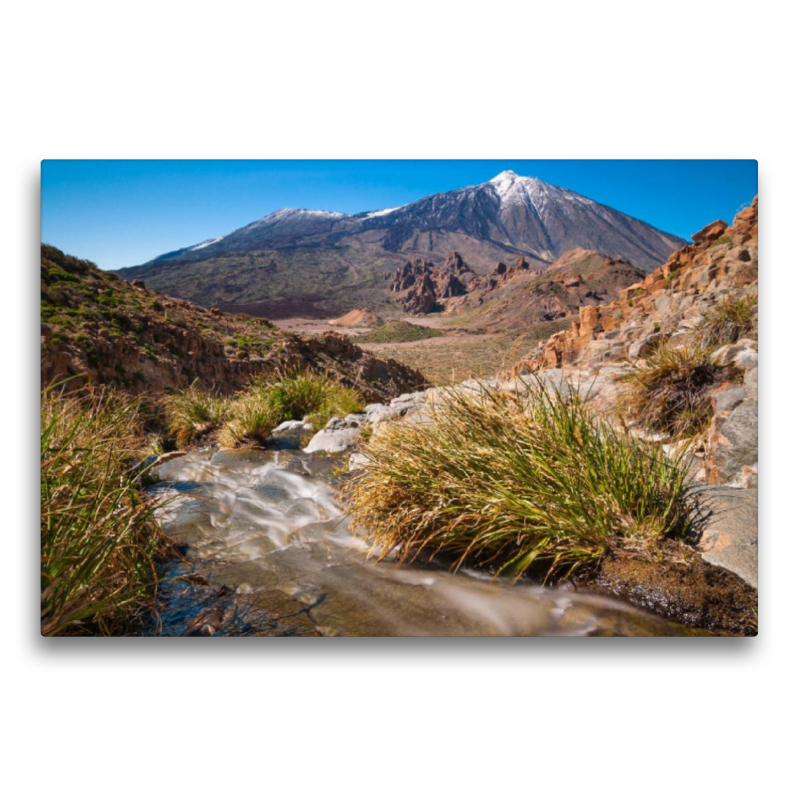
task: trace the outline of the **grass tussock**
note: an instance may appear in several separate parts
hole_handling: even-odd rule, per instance
[[[256,380],[229,404],[226,420],[219,432],[218,439],[223,446],[232,447],[248,443],[265,444],[275,426],[285,421],[309,418],[315,427],[322,427],[332,416],[343,416],[363,410],[363,401],[358,392],[319,374],[306,371],[286,374],[275,380]]]
[[[195,380],[187,389],[175,391],[164,399],[163,408],[167,423],[167,431],[174,439],[179,448],[186,447],[224,424],[229,414],[229,401],[215,393],[202,390]]]
[[[276,404],[270,387],[262,383],[255,383],[230,402],[225,423],[218,432],[217,438],[222,447],[235,447],[248,444],[265,445],[273,429],[282,421],[280,411]]]
[[[371,530],[382,557],[394,551],[406,560],[424,551],[450,555],[458,565],[468,558],[518,576],[539,563],[559,572],[594,562],[618,548],[649,550],[665,537],[685,538],[691,529],[692,513],[685,466],[668,458],[658,444],[642,441],[595,418],[574,393],[553,393],[537,381],[528,393],[504,394],[484,388],[477,392],[452,392],[432,410],[432,426],[401,423],[381,427],[362,448],[371,464],[352,480],[348,497],[354,519]]]
[[[343,416],[363,410],[363,401],[355,390],[348,388],[321,374],[305,371],[285,375],[270,387],[271,396],[279,410],[282,421],[294,419],[298,420],[310,415],[325,417],[325,421],[333,416]]]
[[[166,550],[167,544],[153,516],[153,508],[138,493],[138,476],[130,471],[143,446],[142,425],[137,403],[107,389],[81,396],[50,390],[43,391],[41,410],[41,632],[48,636],[83,634],[117,635],[129,632],[143,613],[154,603],[156,579],[153,558]]]
[[[697,343],[702,347],[715,348],[727,344],[734,343],[741,338],[757,333],[755,317],[758,301],[757,294],[738,298],[730,297],[724,298],[709,312],[705,315],[696,332]]]
[[[723,381],[735,378],[735,369],[721,365],[713,359],[708,348],[697,345],[671,347],[665,343],[655,349],[644,364],[618,378],[627,387],[622,396],[623,410],[626,417],[631,417],[639,424],[652,431],[666,434],[673,438],[692,437],[702,432],[709,424],[712,414],[710,390]]]

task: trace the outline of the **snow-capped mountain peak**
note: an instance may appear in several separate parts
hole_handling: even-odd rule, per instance
[[[516,205],[521,204],[539,207],[546,196],[558,193],[558,189],[536,178],[520,176],[511,170],[505,170],[488,182],[493,188],[500,200],[502,205]]]
[[[383,264],[418,257],[433,261],[443,260],[456,249],[476,272],[485,272],[520,255],[536,261],[539,269],[574,248],[595,250],[647,270],[659,265],[684,241],[575,192],[506,169],[486,182],[427,196],[403,206],[351,214],[341,212],[284,207],[217,240],[164,254],[152,262],[154,271],[165,261],[185,260],[190,273],[196,262],[247,253],[271,266],[273,262],[290,271],[300,262],[308,272],[311,287],[324,285],[317,268],[352,269],[352,275],[382,275]],[[173,292],[173,286],[165,280],[162,287]],[[301,254],[299,262],[292,261],[292,253]],[[210,302],[217,302],[223,295],[210,296]]]

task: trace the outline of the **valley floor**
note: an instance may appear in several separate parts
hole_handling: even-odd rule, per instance
[[[471,377],[491,377],[525,358],[552,334],[570,326],[572,318],[537,324],[519,333],[492,333],[465,324],[461,316],[432,315],[403,317],[403,321],[416,326],[434,328],[445,335],[416,341],[380,342],[358,342],[361,348],[381,358],[394,359],[420,371],[433,385],[446,385],[463,381]],[[331,326],[325,320],[297,318],[273,321],[280,329],[303,335],[334,331],[353,337],[367,333],[371,329]]]

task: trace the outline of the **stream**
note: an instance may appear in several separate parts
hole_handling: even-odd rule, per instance
[[[155,469],[158,482],[148,491],[163,502],[158,512],[165,531],[180,547],[185,556],[166,565],[160,598],[160,615],[154,624],[153,635],[336,636],[686,636],[697,632],[608,597],[563,589],[545,588],[525,580],[515,582],[464,569],[455,574],[426,562],[402,565],[387,559],[377,563],[365,538],[353,530],[337,499],[340,478],[333,476],[339,462],[326,455],[304,453],[300,450],[212,449],[197,451],[169,460]]]

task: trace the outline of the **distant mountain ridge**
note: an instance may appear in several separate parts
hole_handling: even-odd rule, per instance
[[[126,278],[142,278],[157,289],[203,304],[244,310],[277,317],[301,314],[328,316],[362,305],[379,308],[390,304],[386,275],[412,257],[443,263],[449,253],[459,251],[477,273],[489,273],[498,262],[524,256],[538,272],[575,247],[595,250],[648,271],[658,266],[685,241],[574,192],[506,170],[485,183],[433,195],[400,207],[356,214],[304,209],[282,209],[228,234],[158,256],[147,264],[118,271]]]

